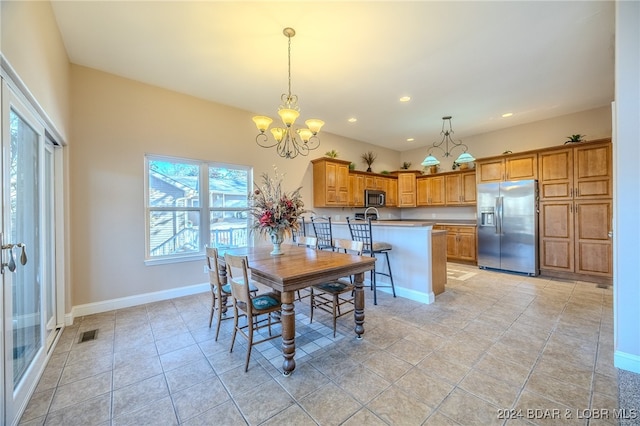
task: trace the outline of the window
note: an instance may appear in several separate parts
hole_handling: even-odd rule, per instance
[[[154,156],[148,155],[145,159],[145,178],[146,220],[147,224],[146,253],[146,260],[170,260],[181,259],[203,255],[205,245],[220,247],[243,247],[249,245],[249,230],[248,197],[252,180],[250,167],[217,163],[209,163],[193,160]]]

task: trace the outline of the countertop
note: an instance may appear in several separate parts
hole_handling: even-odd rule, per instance
[[[453,220],[449,219],[435,220],[407,219],[384,219],[372,221],[372,226],[382,226],[405,227],[421,227],[439,225],[450,225],[459,226],[461,225],[476,226],[477,224],[475,220],[461,220],[457,219]],[[332,224],[341,225],[346,225],[347,221],[332,221]]]

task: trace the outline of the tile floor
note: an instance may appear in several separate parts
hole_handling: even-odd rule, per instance
[[[308,325],[308,304],[298,304],[296,370],[288,379],[280,375],[279,339],[255,346],[248,374],[243,371],[246,347],[241,345],[229,354],[231,321],[224,321],[220,338],[214,342],[215,327],[208,329],[209,293],[82,317],[65,329],[22,419],[21,425],[280,425],[475,425],[618,424],[611,414],[603,420],[593,414],[618,408],[617,370],[613,366],[612,290],[599,288],[595,284],[527,277],[450,263],[447,289],[430,306],[380,293],[378,306],[373,306],[371,292],[367,289],[365,339],[355,341],[351,317],[340,318],[337,338],[333,339],[330,317],[318,313]],[[97,340],[78,344],[79,333],[98,328]]]

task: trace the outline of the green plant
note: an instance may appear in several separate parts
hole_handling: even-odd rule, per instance
[[[569,139],[565,142],[565,144],[569,143],[573,143],[580,142],[584,141],[583,137],[586,135],[576,134],[574,134],[566,137]]]
[[[411,168],[411,162],[403,162],[403,165],[402,163],[401,169],[407,170],[407,168],[408,170],[410,166]]]
[[[337,158],[338,156],[338,152],[334,150],[333,150],[326,152],[325,155],[330,158]]]
[[[349,170],[355,170],[356,166],[356,164],[352,162],[349,165]]]
[[[386,170],[384,170],[379,173],[386,175],[390,174],[390,172]]]
[[[366,163],[368,167],[367,171],[371,172],[371,166],[377,158],[377,154],[376,154],[371,151],[369,151],[361,155],[361,159]]]

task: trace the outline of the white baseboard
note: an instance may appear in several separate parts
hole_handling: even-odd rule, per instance
[[[415,290],[408,289],[396,286],[395,288],[397,296],[412,300],[420,303],[429,304],[433,303],[435,300],[435,295],[433,292],[427,293],[419,292]],[[377,290],[388,294],[393,294],[391,288],[386,287],[382,288],[378,287]],[[371,288],[369,284],[365,283],[365,289]]]
[[[640,374],[640,356],[619,351],[614,351],[614,366],[617,368]]]
[[[121,309],[139,305],[149,303],[206,292],[210,291],[210,285],[208,282],[199,284],[178,288],[143,294],[80,305],[73,306],[70,314],[65,314],[65,325],[72,325],[75,317],[77,317],[105,312],[117,309]]]
[[[75,318],[109,311],[117,309],[122,309],[143,304],[149,303],[211,291],[209,282],[200,284],[156,292],[148,293],[104,301],[80,305],[73,306],[70,313],[65,314],[65,325],[69,326],[73,324]],[[432,292],[429,294],[407,289],[400,287],[396,287],[396,295],[402,297],[422,303],[429,304],[435,302],[435,296]],[[391,294],[391,288],[378,288],[378,290]],[[365,281],[364,287],[369,289],[369,284]]]

